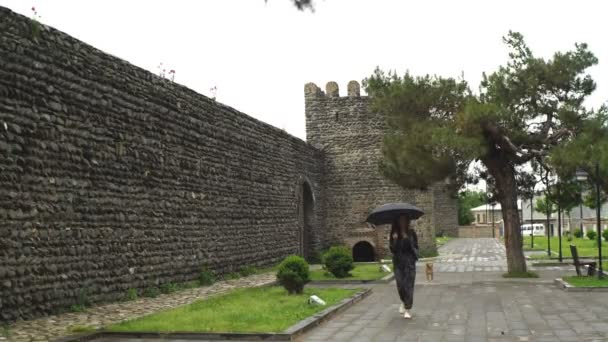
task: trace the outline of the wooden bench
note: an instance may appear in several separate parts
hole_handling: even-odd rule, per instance
[[[594,261],[581,261],[578,254],[577,247],[574,245],[570,245],[570,248],[573,260],[573,263],[575,267],[577,275],[580,276],[582,275],[580,268],[586,266],[587,266],[587,276],[591,276],[595,275],[596,267],[597,263]]]

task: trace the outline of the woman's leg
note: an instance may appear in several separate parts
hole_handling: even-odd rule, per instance
[[[404,268],[402,267],[395,267],[394,270],[395,277],[398,293],[402,303],[406,305],[407,296],[406,293],[406,273]]]
[[[400,290],[400,295],[403,302],[406,310],[410,310],[412,308],[413,304],[414,288],[415,284],[416,270],[415,262],[407,265],[403,271],[402,290],[403,294],[402,296]]]

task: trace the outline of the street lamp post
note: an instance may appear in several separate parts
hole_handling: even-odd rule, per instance
[[[486,200],[485,211],[485,217],[484,222],[487,226],[487,224],[489,220],[489,210],[488,193],[487,186],[487,182],[486,180],[485,189]]]
[[[582,192],[581,190],[580,196],[579,209],[580,213],[580,217],[579,226],[581,233],[583,233],[583,209],[582,200],[583,202],[582,196]]]
[[[555,185],[557,185],[557,201],[556,206],[557,204],[558,222],[558,246],[559,248],[558,259],[560,263],[563,261],[562,254],[562,231],[561,210],[561,206],[560,199],[561,201],[560,195],[561,197],[560,190],[560,186],[559,182]]]
[[[550,241],[551,236],[550,217],[551,212],[550,214],[549,202],[547,198],[547,196],[545,196],[546,206],[546,216],[547,236],[547,243],[548,247],[547,252],[550,259],[551,256],[551,239]]]
[[[601,233],[601,210],[600,187],[600,180],[599,163],[600,162],[596,161],[595,169],[596,173],[596,210],[597,228],[598,258],[598,262],[599,266],[598,273],[598,277],[599,279],[603,278],[602,258]]]
[[[495,204],[496,203],[492,202],[492,233],[493,238],[495,238],[495,223],[494,210]]]
[[[534,193],[532,193],[530,204],[530,211],[531,219],[530,217],[531,233],[531,248],[534,248],[534,233],[533,214],[534,210],[533,206],[534,198]]]

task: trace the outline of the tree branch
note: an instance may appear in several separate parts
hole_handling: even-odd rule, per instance
[[[499,127],[491,124],[486,124],[484,128],[487,133],[491,136],[492,140],[502,148],[510,152],[515,160],[519,163],[524,163],[529,161],[533,158],[538,157],[543,157],[547,153],[540,150],[532,149],[523,149],[517,146],[512,142],[510,138],[505,135],[501,133]]]
[[[542,126],[541,130],[540,135],[542,138],[542,140],[546,140],[547,139],[549,135],[549,131],[552,126],[553,120],[553,114],[551,113],[547,113],[547,119]]]
[[[562,128],[558,130],[553,134],[545,139],[545,143],[547,144],[554,145],[558,144],[560,139],[566,137],[571,136],[574,134],[573,133],[570,129],[566,128]]]

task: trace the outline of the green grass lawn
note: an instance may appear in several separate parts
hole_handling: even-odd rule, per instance
[[[576,287],[608,287],[608,277],[601,280],[596,277],[574,276],[569,277],[564,277],[563,280]]]
[[[453,239],[452,237],[444,236],[442,237],[436,237],[436,242],[437,248],[438,248],[445,244],[452,239]]]
[[[380,271],[380,263],[373,263],[371,264],[355,264],[355,268],[351,272],[352,277],[340,278],[346,280],[376,280],[382,278],[388,274],[388,273]],[[340,279],[335,277],[327,271],[322,269],[315,270],[310,270],[311,280],[333,280]],[[392,270],[392,266],[390,266]]]
[[[571,258],[571,254],[569,245],[574,244],[578,248],[579,257],[586,258],[597,257],[597,241],[584,238],[574,238],[570,242],[564,236],[562,239],[562,254],[564,257]],[[523,246],[525,250],[534,250],[547,251],[547,236],[534,236],[534,248],[530,249],[531,243],[531,236],[525,236]],[[552,257],[557,256],[559,245],[558,237],[551,237],[551,245]],[[534,259],[547,259],[549,255],[546,254],[542,255],[531,255],[530,257]],[[603,241],[602,246],[603,251],[608,252],[608,245]]]
[[[528,271],[527,272],[517,273],[506,273],[502,275],[504,279],[505,278],[537,278],[539,277],[537,273],[536,272]]]
[[[281,332],[296,323],[356,293],[358,289],[344,289],[334,288],[320,289],[306,288],[303,295],[290,295],[281,287],[262,287],[237,290],[225,295],[195,302],[189,305],[154,314],[108,327],[108,331],[129,332],[141,331],[160,332],[173,332],[177,331],[190,332]],[[314,306],[307,303],[308,297],[314,294],[326,301],[327,306]]]

